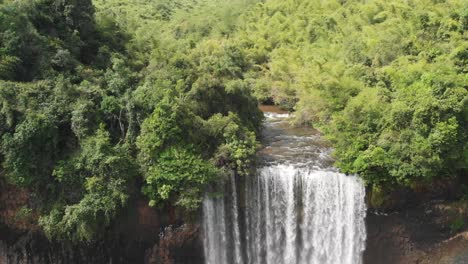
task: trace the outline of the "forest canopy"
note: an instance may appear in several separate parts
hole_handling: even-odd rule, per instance
[[[155,207],[176,206],[190,212],[197,209],[208,186],[222,181],[230,170],[248,176],[257,147],[263,117],[257,106],[259,102],[272,102],[294,113],[294,125],[317,127],[333,145],[337,166],[345,173],[360,174],[369,186],[408,185],[449,177],[461,178],[468,174],[468,3],[462,0],[334,1],[276,0],[34,0],[2,0],[0,7],[0,190],[10,183],[28,190],[34,202],[28,205],[38,216],[38,222],[50,238],[83,241],[95,240],[118,217],[131,201],[141,194]]]
[[[273,98],[275,102],[295,112],[296,123],[316,126],[321,129],[333,144],[338,168],[347,173],[358,173],[369,184],[383,185],[388,184],[409,185],[422,182],[430,182],[438,178],[467,175],[468,157],[468,70],[468,2],[455,0],[439,1],[266,1],[247,12],[234,41],[241,44],[254,67],[247,74],[254,82],[254,91],[259,100]]]
[[[131,201],[143,192],[152,207],[177,206],[189,211],[197,209],[207,186],[223,180],[223,175],[232,169],[245,174],[257,146],[257,134],[262,118],[250,86],[244,79],[244,70],[248,65],[240,49],[221,38],[209,38],[227,33],[234,22],[225,21],[224,27],[218,29],[206,28],[209,23],[219,25],[218,21],[224,21],[225,13],[198,21],[185,21],[186,28],[175,29],[174,24],[181,24],[187,13],[206,12],[215,6],[195,2],[147,1],[147,6],[138,6],[145,1],[113,1],[40,0],[36,1],[4,1],[0,8],[0,135],[1,186],[12,184],[28,189],[35,203],[29,205],[39,216],[39,223],[50,238],[78,241],[96,240]],[[145,25],[159,31],[148,31]],[[174,36],[176,30],[185,36]],[[145,9],[152,12],[143,17]],[[238,9],[247,7],[237,3]]]

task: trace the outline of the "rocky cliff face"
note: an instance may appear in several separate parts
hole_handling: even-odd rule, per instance
[[[51,242],[41,233],[40,229],[29,222],[17,218],[18,212],[27,201],[27,194],[9,195],[20,190],[8,189],[8,191],[1,194],[0,205],[0,264],[105,264],[109,263],[136,264],[140,263],[159,264],[203,264],[203,247],[200,237],[200,231],[195,219],[186,220],[186,216],[172,208],[165,208],[161,210],[150,208],[142,197],[132,202],[116,223],[107,230],[103,230],[103,234],[98,242],[90,243],[72,244],[64,242]]]
[[[171,226],[167,227],[164,231],[160,233],[159,241],[151,248],[146,251],[144,263],[153,264],[199,264],[204,264],[203,253],[203,247],[200,238],[200,229],[199,225],[182,225],[182,226],[175,228]]]
[[[1,193],[3,204],[0,204],[0,264],[47,264],[52,263],[63,264],[114,263],[183,264],[204,264],[202,239],[200,227],[195,218],[187,222],[181,213],[169,207],[159,211],[149,207],[144,199],[135,200],[115,225],[110,228],[99,242],[76,245],[50,242],[35,228],[30,223],[13,221],[15,208],[18,209],[24,201],[25,194],[15,195],[15,203],[7,197],[13,193]],[[370,203],[366,220],[367,230],[367,244],[364,256],[364,264],[457,264],[468,263],[468,234],[464,223],[468,223],[468,208],[464,202],[449,202],[459,198],[457,189],[445,189],[444,193],[433,193],[425,191],[418,193],[399,190],[387,196],[385,206],[377,207]],[[241,214],[249,208],[241,208]],[[20,190],[10,190],[16,193]],[[372,195],[368,194],[369,201]]]
[[[75,264],[81,264],[120,263],[124,264],[128,263],[169,264],[203,264],[203,250],[201,242],[199,240],[199,229],[197,225],[183,225],[179,227],[168,226],[160,233],[158,238],[152,241],[137,240],[129,241],[122,238],[112,241],[108,240],[97,243],[75,245],[60,243],[52,243],[39,234],[28,233],[16,235],[8,241],[0,240],[0,263],[3,264]],[[2,235],[9,231],[1,230]]]
[[[395,191],[387,195],[385,207],[376,209],[371,203],[366,220],[367,228],[367,245],[364,257],[364,264],[410,264],[414,263],[423,264],[457,264],[468,263],[468,233],[464,232],[468,217],[466,203],[462,202],[450,202],[451,200],[458,199],[460,194],[455,185],[442,188],[434,188],[430,191],[426,190],[419,192],[404,190]]]

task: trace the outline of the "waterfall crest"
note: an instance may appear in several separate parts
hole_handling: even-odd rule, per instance
[[[230,177],[224,198],[205,198],[203,206],[204,244],[206,264],[213,264],[357,264],[362,262],[362,254],[365,248],[366,233],[364,220],[366,214],[364,185],[360,178],[353,176],[346,176],[329,167],[324,154],[328,152],[310,136],[284,135],[288,130],[275,131],[287,116],[273,116],[269,117],[265,126],[267,147],[273,147],[267,154],[265,165],[257,170],[257,175],[244,178],[243,184],[236,182],[234,176]],[[313,140],[317,146],[301,144],[308,140]],[[317,155],[311,157],[311,152]],[[277,138],[288,139],[282,141]]]

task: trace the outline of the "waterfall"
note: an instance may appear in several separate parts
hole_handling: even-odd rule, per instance
[[[240,235],[238,219],[237,193],[236,187],[236,183],[234,174],[231,174],[230,180],[231,180],[230,184],[231,182],[232,204],[232,227],[234,231],[233,242],[234,240],[234,248],[235,264],[243,264],[241,249]]]
[[[231,263],[227,261],[228,242],[226,235],[226,229],[224,205],[224,199],[218,197],[218,198],[205,197],[203,204],[203,210],[204,218],[203,223],[204,233],[204,247],[205,261],[207,264],[224,263]]]
[[[236,181],[232,174],[228,181],[224,198],[205,198],[203,208],[204,244],[206,264],[358,264],[362,262],[362,254],[365,248],[366,233],[364,220],[366,213],[364,184],[358,176],[347,176],[338,172],[327,163],[324,158],[328,152],[322,147],[311,148],[310,143],[317,145],[316,137],[284,135],[289,130],[282,130],[271,134],[270,141],[266,141],[267,147],[280,148],[265,165],[257,169],[257,175],[247,176],[241,181]],[[264,129],[269,133],[279,126],[277,118],[270,121]],[[306,144],[302,144],[306,139],[313,140]],[[278,142],[279,138],[288,140]],[[269,155],[276,150],[269,150]],[[315,156],[309,155],[315,151]]]

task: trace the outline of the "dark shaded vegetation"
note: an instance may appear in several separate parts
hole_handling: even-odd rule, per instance
[[[129,199],[142,189],[151,206],[174,205],[189,211],[197,209],[206,185],[223,180],[223,170],[234,169],[244,173],[257,145],[256,136],[262,117],[257,108],[257,102],[243,76],[246,61],[239,49],[220,40],[204,41],[208,36],[215,35],[215,29],[198,29],[195,22],[193,31],[184,33],[195,37],[187,46],[185,40],[174,39],[173,46],[158,46],[157,40],[170,36],[161,31],[174,30],[171,25],[175,13],[194,11],[204,7],[194,2],[190,5],[168,1],[154,6],[155,13],[148,21],[164,25],[149,39],[139,35],[130,22],[118,21],[112,8],[103,7],[97,11],[91,1],[63,0],[42,0],[38,1],[4,1],[0,8],[0,141],[1,179],[30,191],[30,202],[27,206],[32,209],[44,231],[50,238],[78,241],[92,241],[119,216]],[[212,16],[208,21],[214,24],[220,17]],[[126,3],[128,8],[134,8],[133,3]]]

